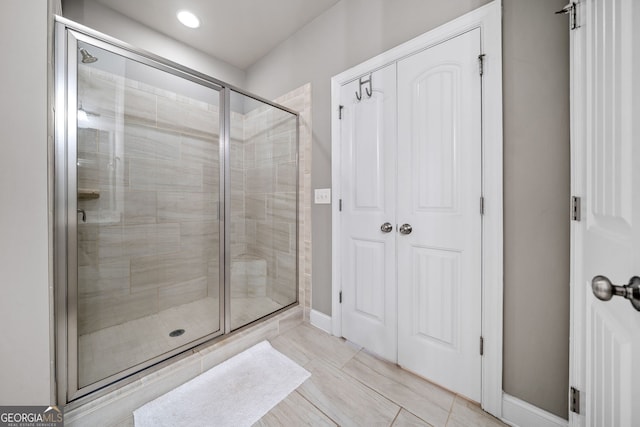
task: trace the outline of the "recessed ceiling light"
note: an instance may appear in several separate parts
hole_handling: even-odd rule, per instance
[[[184,25],[190,28],[197,28],[200,26],[200,22],[198,18],[191,12],[184,10],[177,12],[177,17],[180,22]]]

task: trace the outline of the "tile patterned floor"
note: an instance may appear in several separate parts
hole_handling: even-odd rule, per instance
[[[382,360],[349,342],[329,335],[305,322],[269,340],[272,346],[312,373],[310,378],[253,425],[257,427],[340,426],[382,426],[405,427],[409,426],[458,427],[507,427],[504,423],[481,410],[479,406],[406,371],[396,365]],[[113,427],[134,427],[134,420],[131,416]]]
[[[311,372],[312,376],[295,391],[257,422],[255,426],[298,426],[302,425],[323,426],[410,426],[489,427],[506,426],[502,422],[484,412],[475,404],[416,376],[391,363],[382,360],[344,340],[329,335],[307,324],[303,324],[271,340],[271,345]]]

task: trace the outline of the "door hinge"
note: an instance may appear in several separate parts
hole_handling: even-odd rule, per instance
[[[580,391],[574,387],[571,387],[570,392],[570,411],[576,413],[576,414],[580,414]]]
[[[569,22],[570,30],[574,30],[578,28],[577,19],[577,6],[576,2],[571,2],[562,9],[554,13],[557,14],[565,14],[569,15]]]
[[[339,291],[339,303],[342,303],[342,291]]]
[[[571,201],[571,220],[576,221],[581,221],[581,199],[580,197],[572,196]]]
[[[342,211],[343,203],[342,204],[342,199],[339,199],[339,211]]]
[[[480,338],[480,355],[482,356],[484,353],[484,340],[482,336]]]
[[[480,76],[483,76],[484,72],[484,60],[485,54],[482,54],[478,55],[479,73]]]
[[[483,196],[481,196],[480,199],[480,214],[483,215],[484,215],[485,211],[485,200]]]
[[[339,118],[341,121],[342,117],[342,112],[344,107],[343,105],[339,105]]]

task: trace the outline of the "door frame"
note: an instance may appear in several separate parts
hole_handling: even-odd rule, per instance
[[[340,301],[341,250],[340,243],[341,221],[339,207],[341,192],[340,126],[339,113],[341,86],[378,69],[476,28],[481,29],[481,51],[484,55],[482,87],[482,192],[484,199],[484,211],[482,227],[482,334],[484,341],[484,353],[482,363],[482,377],[481,404],[483,409],[497,417],[502,418],[503,287],[503,148],[502,83],[502,0],[494,1],[381,54],[331,78],[332,130],[332,303],[331,332],[337,336],[342,336],[342,325]]]
[[[585,68],[586,52],[586,38],[584,22],[576,22],[577,27],[569,31],[570,45],[570,139],[571,196],[584,197],[585,193],[585,183],[582,174],[585,154],[582,142],[585,140],[585,122],[586,118],[585,103],[586,94],[585,89],[586,72]],[[569,392],[573,386],[578,390],[585,390],[585,303],[587,290],[582,279],[582,245],[584,230],[584,222],[576,221],[570,221],[570,326],[569,349]],[[568,425],[577,427],[585,424],[585,408],[583,405],[579,414],[568,409]],[[573,19],[584,19],[583,2],[577,2],[574,6],[580,8]],[[580,205],[579,217],[585,217]],[[569,396],[569,406],[571,406],[571,396]]]

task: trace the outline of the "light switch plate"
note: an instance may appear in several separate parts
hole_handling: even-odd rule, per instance
[[[325,189],[315,189],[314,200],[315,198],[315,204],[330,204],[331,202],[331,191],[330,187]]]

